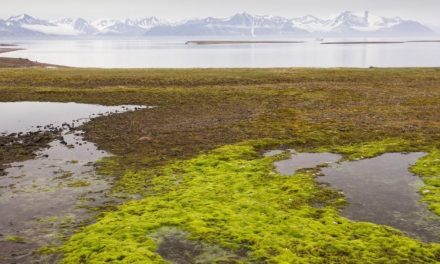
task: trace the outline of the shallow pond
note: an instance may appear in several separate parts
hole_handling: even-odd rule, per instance
[[[295,174],[296,170],[314,168],[320,165],[324,165],[333,163],[339,161],[342,157],[341,155],[329,153],[299,153],[292,150],[288,150],[291,152],[291,158],[285,160],[277,161],[275,164],[277,172],[281,174],[286,176]],[[284,152],[278,150],[274,150],[265,153],[265,156],[269,156],[278,155]]]
[[[107,106],[92,104],[66,103],[45,102],[2,102],[0,105],[0,133],[6,134],[11,133],[27,132],[43,130],[47,130],[53,127],[61,127],[64,123],[73,126],[78,126],[83,124],[92,118],[98,116],[141,109],[146,107],[133,105]]]
[[[440,242],[440,218],[428,210],[426,205],[421,200],[421,195],[417,192],[423,185],[422,179],[410,173],[409,169],[417,160],[425,155],[424,153],[387,153],[377,157],[363,160],[338,162],[342,156],[329,153],[293,153],[290,159],[279,161],[275,163],[277,171],[284,175],[293,175],[298,169],[307,168],[312,168],[322,165],[328,165],[321,168],[322,176],[317,178],[318,182],[343,192],[349,204],[340,213],[351,220],[370,222],[389,226],[399,229],[408,235],[429,242]],[[279,151],[272,151],[265,154],[269,156],[283,153]]]
[[[420,158],[424,156],[424,153],[388,153],[374,158],[337,164],[322,169],[323,177],[317,178],[320,182],[329,184],[334,188],[342,190],[349,203],[342,212],[343,216],[356,221],[366,221],[391,226],[401,230],[411,236],[417,237],[425,241],[440,241],[440,222],[438,217],[427,209],[427,205],[421,202],[421,195],[417,192],[423,185],[423,180],[409,172],[409,168]]]
[[[36,154],[36,158],[21,162],[12,163],[6,171],[6,175],[0,178],[0,246],[0,263],[32,263],[38,260],[51,262],[54,260],[42,259],[37,254],[33,254],[34,250],[42,246],[59,242],[59,236],[71,232],[73,228],[94,215],[88,208],[118,202],[116,198],[108,194],[113,180],[109,177],[104,177],[96,174],[94,163],[104,157],[112,156],[110,153],[100,150],[93,144],[84,140],[82,132],[71,128],[85,123],[94,117],[137,110],[146,107],[140,106],[107,106],[67,103],[19,102],[16,103],[0,103],[0,133],[23,133],[40,130],[47,130],[60,135],[48,147],[40,150]],[[17,243],[16,239],[11,238],[19,238],[21,243]]]

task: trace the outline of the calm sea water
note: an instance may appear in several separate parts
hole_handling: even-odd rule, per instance
[[[421,43],[385,44],[357,44],[323,45],[317,40],[308,40],[304,43],[288,44],[239,44],[217,45],[185,45],[186,41],[198,38],[174,39],[164,38],[162,39],[137,39],[71,40],[13,40],[8,42],[16,43],[27,50],[24,50],[2,54],[2,56],[27,58],[41,62],[81,67],[123,68],[142,68],[146,67],[165,68],[221,67],[341,67],[440,67],[440,42]]]

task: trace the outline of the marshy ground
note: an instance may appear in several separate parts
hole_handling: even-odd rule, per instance
[[[61,253],[63,263],[161,263],[167,260],[179,263],[394,263],[434,263],[440,261],[440,244],[423,242],[394,228],[367,222],[356,222],[341,216],[341,210],[347,206],[347,197],[336,190],[318,183],[319,168],[299,169],[292,178],[276,173],[274,163],[285,158],[283,154],[264,157],[265,150],[292,148],[301,152],[327,152],[341,155],[345,160],[361,160],[375,157],[388,152],[426,152],[409,170],[423,179],[425,185],[420,191],[421,199],[433,213],[440,214],[440,69],[262,69],[122,70],[70,69],[0,69],[0,101],[36,101],[73,102],[113,105],[129,104],[155,106],[155,108],[97,118],[83,126],[85,140],[95,143],[102,149],[115,155],[100,161],[99,173],[113,179],[112,192],[134,195],[137,199],[117,207],[103,208],[95,223],[81,228],[61,246],[45,247],[38,254]],[[50,134],[37,144],[23,144],[18,140],[0,146],[2,166],[31,157],[33,152],[50,140]],[[26,243],[20,239],[2,236],[8,243]],[[14,139],[2,135],[1,142]],[[175,255],[185,255],[181,262]]]
[[[71,103],[37,102],[0,102],[0,120],[1,126],[0,133],[3,137],[2,145],[5,155],[16,162],[4,162],[0,179],[0,216],[0,232],[5,238],[0,241],[0,254],[2,263],[40,263],[55,262],[59,255],[50,256],[32,253],[40,248],[49,245],[59,244],[79,226],[83,225],[96,214],[98,207],[107,207],[123,201],[108,191],[114,179],[96,174],[95,162],[112,155],[98,148],[94,144],[83,139],[83,132],[77,128],[94,117],[121,113],[146,108],[142,106],[107,106]],[[28,156],[19,153],[24,150]]]

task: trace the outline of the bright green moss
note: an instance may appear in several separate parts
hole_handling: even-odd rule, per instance
[[[154,252],[157,245],[147,237],[168,224],[191,232],[195,238],[204,238],[213,244],[232,249],[243,247],[249,251],[249,260],[261,259],[265,262],[312,262],[407,263],[434,262],[434,248],[396,234],[388,229],[374,225],[349,222],[337,216],[335,208],[343,201],[334,192],[317,188],[312,179],[312,172],[303,172],[295,179],[281,179],[271,172],[271,165],[251,150],[247,156],[233,157],[232,153],[216,153],[172,165],[177,160],[186,160],[221,146],[254,139],[253,146],[266,147],[272,143],[259,141],[263,138],[273,139],[273,146],[301,151],[323,151],[342,152],[350,159],[366,158],[392,151],[418,151],[440,147],[440,88],[440,69],[235,69],[147,70],[47,69],[7,70],[0,69],[0,101],[33,101],[76,102],[110,105],[129,104],[153,105],[157,108],[99,118],[84,125],[87,140],[116,155],[98,164],[100,174],[115,176],[114,192],[144,194],[146,199],[122,206],[116,211],[109,213],[95,225],[84,229],[64,247],[67,263],[132,262],[161,262]],[[0,164],[31,158],[31,153],[53,139],[49,137],[31,148],[0,148]],[[60,224],[63,229],[69,230],[76,223],[68,219]],[[284,206],[283,199],[292,199],[291,207]],[[320,209],[309,206],[326,204],[331,204]],[[246,169],[240,169],[239,161],[246,165]],[[0,176],[5,168],[0,165]],[[139,140],[145,136],[152,140]]]
[[[42,247],[36,252],[41,255],[50,255],[55,254],[60,252],[59,247],[53,245],[49,245],[47,246]]]
[[[17,236],[8,236],[4,239],[7,241],[17,243],[26,243],[26,241],[23,237]]]
[[[251,145],[229,145],[190,160],[177,162],[163,168],[161,175],[152,175],[147,171],[141,171],[137,173],[149,178],[149,194],[142,200],[129,202],[121,206],[115,211],[106,213],[98,222],[85,228],[73,236],[63,247],[64,256],[63,263],[163,263],[164,261],[156,252],[157,246],[151,236],[161,228],[170,226],[189,232],[192,239],[198,239],[233,251],[242,250],[247,251],[246,262],[287,263],[432,263],[440,260],[440,244],[425,244],[405,236],[395,229],[368,223],[352,222],[339,216],[336,208],[342,199],[335,193],[317,186],[314,180],[314,171],[303,171],[292,177],[282,177],[273,171],[273,161],[277,158],[262,158]],[[325,205],[318,208],[311,206],[317,202]]]
[[[429,204],[429,208],[437,214],[440,215],[440,150],[435,149],[428,155],[420,159],[411,169],[414,173],[418,175],[424,180],[425,186],[420,190],[424,198],[423,199]]]
[[[391,138],[389,139],[385,139],[380,141],[376,141],[365,143],[334,147],[332,150],[338,153],[344,154],[348,160],[352,160],[370,158],[374,157],[387,152],[398,152],[409,151],[410,143],[404,139],[396,138]]]
[[[91,184],[90,182],[83,180],[74,180],[76,181],[71,181],[67,183],[67,186],[73,188],[78,188],[90,186]]]

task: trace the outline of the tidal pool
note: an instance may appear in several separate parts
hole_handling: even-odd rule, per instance
[[[284,160],[279,161],[275,163],[276,168],[277,172],[283,175],[289,176],[295,174],[296,171],[302,169],[307,169],[314,168],[320,165],[324,165],[333,163],[339,161],[342,157],[341,155],[329,153],[299,153],[292,150],[288,150],[291,152],[291,158]],[[265,156],[270,156],[275,155],[283,153],[281,151],[273,150],[266,153]]]
[[[107,106],[69,103],[25,102],[0,103],[0,134],[19,133],[24,133],[36,131],[48,131],[57,135],[56,139],[50,143],[48,147],[38,151],[35,158],[27,161],[11,163],[5,171],[7,175],[0,177],[0,263],[34,263],[39,261],[43,263],[56,261],[34,253],[34,251],[42,246],[58,243],[63,235],[70,234],[74,228],[90,218],[94,213],[87,208],[117,203],[118,199],[110,195],[109,190],[113,180],[109,177],[101,176],[95,173],[95,162],[112,154],[98,149],[96,145],[84,140],[82,131],[74,128],[97,116],[114,114],[146,108],[142,106]]]
[[[396,228],[411,236],[427,242],[440,242],[440,217],[429,211],[426,205],[421,200],[421,195],[417,192],[424,184],[420,178],[412,174],[409,169],[417,160],[425,155],[424,153],[387,153],[374,158],[354,161],[341,161],[341,155],[326,153],[297,153],[291,150],[292,154],[289,159],[275,162],[277,172],[283,175],[294,176],[295,172],[300,169],[321,167],[322,176],[317,178],[318,182],[342,192],[348,201],[348,205],[344,207],[341,213],[343,216],[355,221],[371,222]],[[265,156],[272,156],[281,154],[285,151],[273,150],[265,153]]]
[[[423,181],[418,177],[410,173],[409,169],[417,160],[425,155],[424,153],[388,153],[374,158],[355,161],[347,161],[322,168],[323,177],[318,177],[319,182],[327,184],[334,188],[342,191],[349,203],[342,211],[343,216],[356,221],[363,221],[386,225],[399,229],[408,235],[429,242],[440,242],[440,218],[428,210],[426,205],[421,200],[421,195],[417,192],[423,185]]]
[[[174,264],[210,263],[241,263],[248,252],[242,249],[237,251],[233,251],[229,249],[226,249],[214,244],[210,244],[202,241],[190,239],[190,233],[171,227],[162,227],[150,236],[158,246],[157,251],[163,258]]]
[[[136,110],[146,108],[145,106],[131,105],[107,106],[92,104],[68,103],[46,102],[2,102],[0,105],[0,133],[2,134],[48,130],[55,127],[61,127],[64,123],[72,127],[81,125],[88,121],[93,117],[110,114]]]

